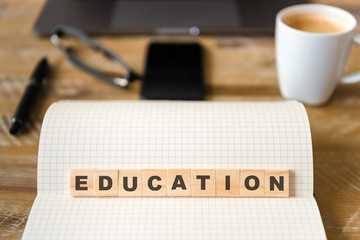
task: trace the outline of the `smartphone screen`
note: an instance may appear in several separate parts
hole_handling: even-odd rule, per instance
[[[180,100],[203,100],[205,96],[203,73],[203,54],[201,46],[195,43],[152,43],[149,47],[147,57],[145,74],[142,86],[141,95],[142,99],[157,99]]]

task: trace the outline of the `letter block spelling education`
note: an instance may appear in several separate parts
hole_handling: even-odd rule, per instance
[[[91,196],[100,197],[201,197],[289,197],[289,170],[234,169],[122,169],[118,170],[114,169],[71,169],[70,174],[70,191],[72,196],[77,197]]]

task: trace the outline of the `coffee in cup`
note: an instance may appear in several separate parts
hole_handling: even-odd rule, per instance
[[[344,76],[344,67],[349,54],[350,47],[353,40],[360,42],[360,35],[355,32],[357,22],[354,16],[344,10],[332,6],[317,4],[302,4],[288,7],[282,10],[277,14],[276,21],[276,61],[280,90],[283,97],[287,99],[294,99],[310,105],[321,105],[326,103],[330,98],[339,82],[348,83],[360,82],[360,73],[356,73]]]
[[[338,16],[322,13],[314,12],[316,13],[299,13],[291,15],[285,16],[282,21],[289,26],[295,29],[307,32],[320,33],[332,33],[341,32],[345,31],[349,29],[349,23],[344,19]]]

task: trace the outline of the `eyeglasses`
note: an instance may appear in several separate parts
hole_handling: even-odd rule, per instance
[[[50,40],[53,45],[59,49],[63,51],[69,61],[84,71],[90,74],[95,76],[104,81],[115,85],[120,87],[125,88],[129,85],[129,83],[137,79],[140,79],[140,76],[130,69],[128,65],[119,57],[109,50],[102,46],[83,32],[77,28],[65,25],[57,25],[52,31],[50,36]],[[108,73],[92,66],[93,64],[89,64],[84,61],[84,58],[81,58],[77,53],[78,49],[64,41],[69,38],[71,38],[82,45],[82,47],[89,48],[99,53],[104,57],[109,60],[121,66],[125,73],[121,74]]]

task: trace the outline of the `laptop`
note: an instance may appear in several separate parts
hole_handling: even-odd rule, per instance
[[[217,34],[240,33],[270,33],[274,31],[275,17],[276,13],[281,9],[290,5],[303,3],[306,1],[300,0],[48,0],[34,27],[33,32],[37,35],[46,35],[50,34],[52,28],[58,24],[64,24],[73,26],[81,29],[90,34],[161,34],[170,35],[172,34],[181,35]]]

